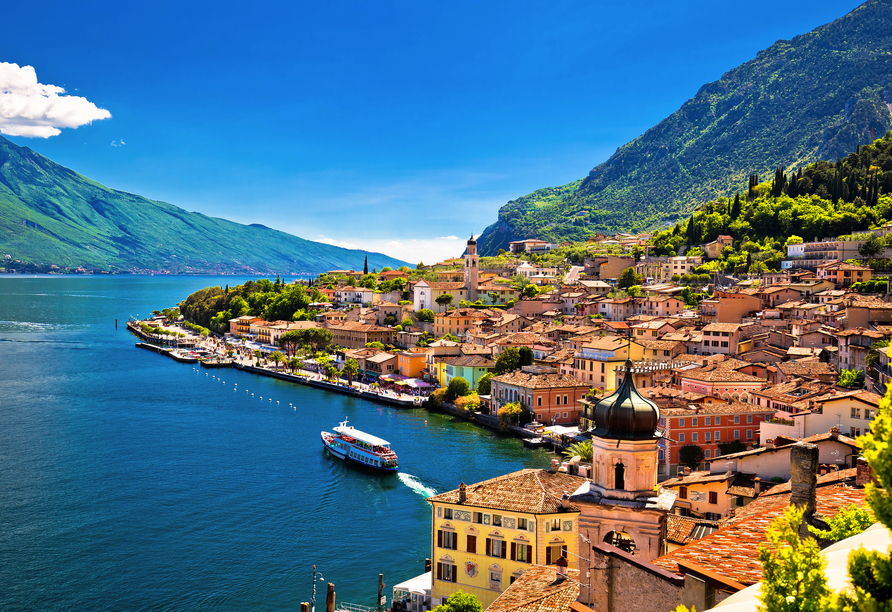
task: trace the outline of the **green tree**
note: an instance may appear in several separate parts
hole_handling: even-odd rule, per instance
[[[875,367],[879,362],[879,349],[890,346],[890,340],[883,340],[872,343],[865,357],[865,364],[868,368]]]
[[[420,322],[433,322],[435,317],[434,312],[430,309],[424,308],[419,310],[416,314],[416,319]]]
[[[644,281],[643,276],[635,271],[634,266],[624,269],[617,281],[617,287],[624,290],[634,285],[639,285]]]
[[[483,608],[481,603],[475,595],[463,593],[461,589],[450,595],[445,604],[441,604],[434,608],[433,612],[482,612]]]
[[[376,341],[372,341],[374,342],[369,342],[365,344],[365,348],[375,348],[381,350],[385,350],[385,347],[383,343]]]
[[[696,444],[688,444],[681,447],[679,451],[679,462],[683,465],[688,467],[692,470],[696,470],[698,468],[705,458],[705,454],[702,448]]]
[[[451,294],[442,294],[436,298],[435,297],[435,302],[440,305],[443,311],[447,310],[448,305],[453,302],[454,298]]]
[[[401,326],[405,329],[407,329],[413,326],[413,322],[411,318],[411,317],[406,316],[401,323]]]
[[[520,368],[520,360],[519,349],[516,347],[510,347],[503,350],[497,357],[494,371],[495,375],[499,375],[514,371]]]
[[[366,275],[369,273],[368,262],[368,258],[369,257],[365,256],[363,271],[363,274]]]
[[[275,369],[278,370],[278,366],[279,362],[286,362],[286,356],[279,351],[274,351],[269,355],[269,359],[275,363]]]
[[[826,562],[816,541],[810,538],[802,539],[799,535],[799,529],[805,511],[804,507],[790,506],[783,515],[774,520],[767,533],[770,544],[760,546],[759,558],[763,566],[763,580],[758,596],[761,605],[759,609],[769,612],[819,612],[824,609],[823,600],[830,595],[824,570]]]
[[[481,377],[478,381],[478,385],[477,390],[478,395],[489,395],[491,392],[491,380],[494,375],[491,371]]]
[[[296,357],[291,357],[287,363],[288,365],[293,375],[300,366],[302,362]]]
[[[538,288],[532,284],[526,284],[522,289],[522,296],[527,298],[532,299],[538,296],[540,292]]]
[[[745,451],[747,446],[739,440],[731,440],[731,441],[720,443],[716,443],[722,455],[732,454]]]
[[[359,373],[359,366],[357,361],[352,358],[348,358],[345,362],[343,367],[341,373],[347,376],[348,380],[348,385],[352,387],[353,377]]]
[[[581,461],[587,463],[592,463],[593,459],[593,449],[591,440],[587,440],[582,442],[578,442],[571,445],[563,452],[563,456],[571,460],[574,456],[579,456]]]
[[[257,366],[258,364],[259,366],[260,361],[262,358],[262,352],[259,350],[255,350],[253,354],[254,354]]]
[[[454,402],[457,398],[469,395],[471,392],[470,386],[467,380],[462,377],[453,377],[450,381],[447,387],[447,402]]]
[[[869,239],[859,246],[859,254],[866,259],[871,259],[876,257],[883,253],[885,248],[883,242],[879,240],[876,236],[871,236]]]
[[[808,524],[808,531],[819,538],[835,542],[860,534],[874,522],[868,511],[854,504],[850,504],[847,508],[840,508],[835,515],[827,521],[830,528],[826,530],[822,530]]]
[[[518,402],[508,402],[499,409],[497,414],[499,421],[501,430],[505,432],[512,421],[516,421],[519,416],[524,410]]]
[[[534,355],[531,347],[523,346],[518,349],[519,359],[519,366],[528,366],[533,365],[534,359]]]
[[[842,387],[853,389],[859,389],[864,387],[865,377],[865,373],[863,370],[849,369],[843,369],[839,374],[837,384]]]
[[[628,295],[631,297],[636,297],[640,295],[642,291],[641,287],[638,285],[631,285],[627,290]]]

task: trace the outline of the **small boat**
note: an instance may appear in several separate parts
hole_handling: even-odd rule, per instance
[[[549,441],[545,438],[539,437],[534,438],[526,438],[522,439],[522,443],[527,446],[535,448],[538,447],[543,447],[548,445]]]
[[[324,447],[333,455],[350,463],[381,471],[394,472],[398,470],[398,462],[397,455],[391,450],[389,442],[380,438],[360,431],[349,425],[346,419],[333,429],[334,433],[322,431],[321,436]]]

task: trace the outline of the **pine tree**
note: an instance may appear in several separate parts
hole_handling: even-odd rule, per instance
[[[741,205],[739,191],[735,196],[732,206],[731,214],[730,216],[732,221],[737,219],[740,215],[741,211]]]
[[[369,273],[368,262],[368,257],[366,256],[365,258],[363,272],[364,274],[368,274]]]

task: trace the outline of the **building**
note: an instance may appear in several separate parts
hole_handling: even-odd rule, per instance
[[[485,609],[532,565],[554,565],[565,553],[578,554],[578,531],[579,509],[565,498],[565,492],[577,490],[586,479],[578,476],[545,470],[527,469],[467,486],[462,483],[459,488],[428,498],[432,514],[432,576],[431,605],[435,607],[459,590],[476,595]]]
[[[413,287],[413,309],[416,313],[420,310],[425,308],[437,311],[446,311],[447,306],[436,303],[436,298],[444,294],[451,295],[453,299],[452,304],[457,306],[462,300],[469,300],[469,295],[464,282],[428,282],[420,279]]]
[[[518,254],[523,252],[536,253],[543,253],[552,249],[554,245],[539,239],[525,239],[527,240],[513,241],[509,243],[509,249],[512,254]]]
[[[584,399],[590,388],[589,385],[573,377],[558,373],[552,368],[537,366],[524,366],[519,370],[491,378],[491,394],[493,407],[497,410],[509,402],[519,402],[524,409],[529,412],[537,422],[549,424],[567,424],[579,422],[579,400]]]
[[[872,271],[870,267],[851,264],[843,262],[832,262],[818,266],[817,271],[817,277],[820,279],[828,279],[833,281],[837,287],[850,288],[854,283],[871,281]]]
[[[464,284],[468,296],[467,300],[472,303],[478,299],[478,286],[479,282],[478,275],[479,271],[478,267],[477,244],[472,234],[467,243],[466,250],[464,257]]]
[[[379,327],[375,325],[349,321],[332,323],[327,326],[332,333],[332,343],[345,348],[361,348],[371,342],[379,342],[385,345],[392,344],[395,340],[395,331],[391,328]]]
[[[627,359],[639,360],[644,358],[644,347],[636,341],[617,336],[605,336],[591,341],[581,346],[574,356],[574,377],[585,382],[594,388],[603,390],[618,388],[616,368],[624,363]]]
[[[406,351],[403,351],[396,354],[399,374],[408,378],[422,378],[426,365],[426,348],[413,348]]]
[[[471,308],[461,308],[435,314],[433,333],[439,338],[447,334],[461,337],[467,335],[477,322],[488,318],[489,315],[483,311]]]
[[[437,379],[441,387],[447,387],[453,378],[460,377],[466,380],[472,390],[476,390],[481,378],[492,371],[495,367],[495,361],[480,355],[460,355],[444,357],[436,363]]]
[[[859,248],[867,240],[842,240],[830,238],[826,238],[820,241],[816,241],[787,246],[787,258],[781,262],[782,268],[803,268],[815,271],[821,264],[833,261],[845,261],[851,259],[860,258]]]
[[[733,237],[726,235],[720,235],[712,242],[701,245],[703,251],[708,259],[716,259],[721,256],[721,254],[724,248],[733,245]]]
[[[703,340],[702,354],[706,355],[717,354],[722,354],[729,355],[739,353],[740,335],[741,324],[735,323],[711,323],[702,328]]]
[[[857,390],[844,393],[820,396],[808,401],[808,409],[791,414],[781,418],[766,420],[760,424],[760,435],[763,440],[774,439],[780,436],[788,438],[800,439],[831,432],[834,428],[852,438],[869,433],[882,396],[863,390]]]

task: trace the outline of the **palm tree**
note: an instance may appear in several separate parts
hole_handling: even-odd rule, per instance
[[[578,456],[583,463],[591,463],[593,459],[593,452],[591,440],[582,442],[578,442],[571,445],[565,450],[563,454],[566,458],[571,459],[574,457]]]
[[[875,367],[879,362],[879,353],[878,349],[888,347],[890,346],[890,340],[881,340],[883,341],[874,342],[870,347],[865,357],[865,366],[869,368]]]
[[[273,360],[275,364],[275,369],[278,370],[278,364],[281,360],[281,362],[285,362],[287,357],[279,351],[274,351],[269,357],[269,359]]]
[[[353,376],[357,375],[359,371],[358,363],[354,358],[350,358],[346,360],[341,372],[347,375],[348,379],[348,386],[352,387]]]
[[[296,357],[291,357],[293,358],[289,359],[287,363],[291,370],[292,374],[294,374],[296,369],[300,366],[300,360]]]
[[[256,360],[256,365],[259,365],[262,355],[261,351],[258,349],[254,351],[254,355]]]

